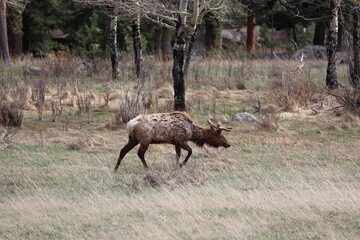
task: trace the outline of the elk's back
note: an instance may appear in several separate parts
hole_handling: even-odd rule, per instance
[[[191,138],[192,134],[192,130],[193,124],[187,116],[180,113],[165,113],[163,114],[159,114],[141,115],[133,119],[128,123],[127,127],[130,135],[138,139],[140,143],[170,143],[175,144],[179,142],[187,141]]]

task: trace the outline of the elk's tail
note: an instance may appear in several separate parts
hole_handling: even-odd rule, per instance
[[[133,136],[133,131],[136,125],[141,122],[142,118],[142,116],[140,115],[130,120],[127,124],[127,129],[130,136]]]

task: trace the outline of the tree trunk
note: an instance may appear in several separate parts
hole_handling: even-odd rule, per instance
[[[11,61],[9,50],[8,41],[7,29],[6,14],[6,0],[0,0],[0,56],[5,62],[5,63],[9,64],[13,63]]]
[[[176,38],[173,51],[173,70],[172,68],[174,87],[174,111],[186,111],[185,99],[185,95],[184,72],[184,67],[186,48],[186,43],[185,39],[186,39],[184,28],[179,20],[176,29]]]
[[[331,13],[330,18],[330,27],[328,35],[327,55],[328,61],[328,62],[326,78],[326,86],[330,88],[330,89],[334,89],[338,87],[337,76],[337,67],[336,58],[337,60],[336,53],[337,47],[338,19],[338,13],[340,2],[342,0],[330,0],[330,9]]]
[[[140,15],[138,15],[133,21],[132,27],[133,33],[133,40],[134,56],[135,68],[136,76],[138,79],[142,77],[143,76],[142,61],[142,46],[140,28]]]
[[[169,61],[171,58],[171,50],[172,52],[171,39],[172,32],[171,30],[167,28],[163,28],[162,35],[162,40],[161,38],[162,44],[161,42],[162,57],[163,61]]]
[[[256,43],[256,39],[255,24],[256,18],[254,10],[254,0],[248,0],[248,4],[247,23],[247,51],[251,53],[252,53],[255,51]]]
[[[355,87],[360,87],[360,46],[359,31],[360,27],[359,18],[359,14],[360,10],[358,8],[354,8],[352,15],[353,15],[353,27],[352,31],[353,39],[353,43],[354,63],[354,73],[352,79],[352,85]]]
[[[155,45],[154,49],[155,51],[155,55],[156,59],[161,60],[162,58],[162,45],[161,47],[162,41],[162,30],[164,30],[160,27],[156,27],[155,32]]]
[[[187,75],[190,62],[191,58],[193,45],[195,41],[195,38],[196,32],[195,32],[188,43],[187,44],[185,60],[184,67],[184,76],[186,76]]]
[[[110,44],[110,54],[112,70],[112,80],[113,80],[117,79],[118,75],[118,63],[117,44],[117,16],[110,16],[110,38],[109,36]]]
[[[325,44],[325,26],[324,22],[318,21],[320,22],[316,22],[315,28],[313,41],[313,45],[317,45],[324,46]]]
[[[7,21],[8,23],[8,36],[9,50],[12,55],[15,56],[21,55],[23,52],[23,46],[22,41],[23,35],[22,26],[22,8],[18,7],[9,6],[8,11]]]
[[[342,14],[341,9],[339,9],[338,16],[338,25],[337,42],[337,52],[341,52],[342,50],[343,40],[344,28],[343,16],[339,15]]]

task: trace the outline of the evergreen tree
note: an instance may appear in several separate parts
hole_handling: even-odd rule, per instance
[[[72,22],[73,16],[72,2],[69,0],[44,0],[40,1],[32,1],[26,6],[23,18],[24,18],[24,29],[25,39],[26,43],[24,43],[27,48],[27,50],[34,53],[42,51],[43,52],[48,52],[52,50],[60,49],[65,47],[60,44],[53,39],[52,35],[55,30],[59,29],[63,31],[65,30],[66,25]]]
[[[14,56],[21,55],[23,52],[23,43],[22,45],[23,32],[22,27],[23,29],[23,22],[22,18],[23,8],[22,6],[13,5],[9,5],[7,9],[7,15],[8,35],[9,49],[10,53]]]
[[[214,14],[209,13],[204,17],[205,23],[206,34],[205,43],[205,47],[207,52],[210,52],[216,49],[221,49],[222,45],[221,31],[222,29],[222,22],[215,17]]]
[[[66,32],[70,33],[68,46],[70,50],[85,58],[92,58],[96,56],[103,56],[107,49],[108,45],[109,28],[110,22],[109,18],[103,12],[96,9],[80,9],[76,11],[74,15],[73,22],[79,23],[70,25],[65,28]],[[118,27],[118,34],[121,30]]]

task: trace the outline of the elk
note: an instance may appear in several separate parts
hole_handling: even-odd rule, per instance
[[[176,165],[181,167],[185,165],[192,153],[192,150],[186,142],[191,141],[202,148],[205,144],[215,148],[222,147],[228,148],[230,145],[226,138],[223,136],[222,131],[231,131],[232,127],[225,127],[219,122],[216,124],[209,120],[210,128],[205,128],[194,123],[186,113],[182,112],[172,112],[170,113],[164,113],[144,115],[140,115],[129,121],[127,125],[127,129],[129,134],[129,139],[127,144],[121,149],[119,157],[114,170],[116,172],[119,167],[122,160],[127,153],[137,145],[140,143],[140,147],[138,152],[138,156],[142,162],[145,168],[148,168],[144,156],[150,144],[166,144],[164,143],[175,145],[176,155]],[[181,148],[188,152],[186,157],[183,162],[179,164],[179,160],[181,155]]]

